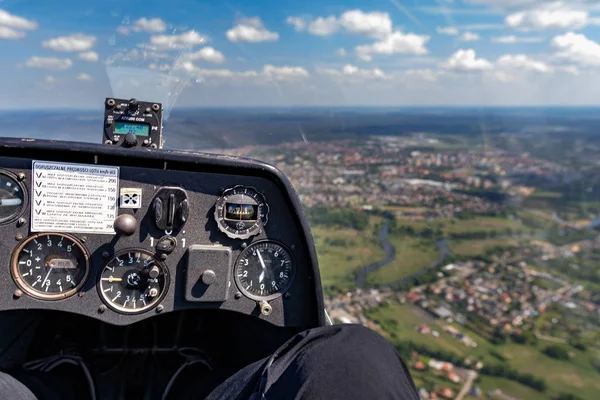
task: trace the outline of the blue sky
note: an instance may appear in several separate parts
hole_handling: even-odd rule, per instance
[[[73,107],[96,108],[106,96],[136,97],[177,106],[279,106],[310,105],[345,106],[364,105],[464,105],[599,104],[600,97],[600,0],[560,1],[534,0],[286,0],[186,1],[51,1],[0,0],[0,108],[51,107]]]

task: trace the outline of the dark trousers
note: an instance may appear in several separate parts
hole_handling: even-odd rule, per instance
[[[417,392],[407,367],[395,350],[383,337],[368,329],[358,325],[338,325],[313,329],[297,334],[271,356],[247,366],[226,380],[208,395],[208,400],[225,399],[229,400],[294,399],[341,399],[345,400],[386,399],[418,399]],[[7,374],[0,374],[0,399],[35,400],[36,398],[26,386]],[[200,391],[191,387],[189,392],[182,397],[186,399],[197,399]],[[248,338],[249,344],[255,340],[260,341],[260,337]]]

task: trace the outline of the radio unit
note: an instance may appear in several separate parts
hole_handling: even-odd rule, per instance
[[[112,98],[106,98],[105,105],[104,125],[103,144],[129,147],[162,148],[163,143],[162,136],[162,105],[158,103],[139,101],[133,98],[128,100]]]

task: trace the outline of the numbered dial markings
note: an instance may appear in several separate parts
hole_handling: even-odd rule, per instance
[[[26,239],[16,250],[13,255],[11,272],[14,280],[21,289],[33,297],[46,300],[54,300],[66,298],[76,293],[86,280],[89,270],[89,257],[86,250],[73,236],[53,233],[34,235]]]
[[[215,206],[215,216],[219,229],[228,236],[235,239],[246,239],[259,234],[263,225],[267,225],[269,208],[264,196],[251,187],[237,186],[236,187],[226,190],[217,202]]]
[[[153,254],[144,250],[128,250],[117,253],[103,268],[100,277],[99,288],[100,294],[105,303],[114,310],[121,313],[131,314],[144,312],[156,306],[163,299],[168,283],[168,277],[165,266],[155,259]]]
[[[279,297],[289,288],[293,281],[295,270],[295,266],[290,252],[283,245],[269,241],[263,241],[254,243],[243,251],[236,263],[235,274],[236,282],[239,288],[247,297],[257,300],[270,300]]]
[[[22,210],[25,202],[25,193],[23,187],[18,183],[14,177],[7,172],[0,172],[0,223],[8,222],[16,218]]]

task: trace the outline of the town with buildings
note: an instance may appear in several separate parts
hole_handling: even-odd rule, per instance
[[[348,209],[369,213],[384,211],[397,227],[410,226],[410,233],[423,238],[422,227],[438,224],[439,235],[452,239],[473,239],[473,247],[490,237],[517,239],[504,247],[499,245],[469,254],[450,251],[428,267],[427,278],[403,279],[403,285],[357,285],[346,292],[328,293],[326,304],[330,318],[337,323],[360,323],[401,342],[388,321],[384,325],[374,317],[381,308],[394,307],[420,315],[421,321],[410,324],[410,337],[431,347],[455,347],[467,355],[459,363],[413,350],[408,355],[411,369],[416,374],[421,399],[484,398],[516,399],[520,397],[482,383],[492,372],[485,368],[495,361],[507,361],[492,348],[507,342],[525,343],[543,351],[548,344],[581,346],[568,353],[570,357],[583,348],[599,350],[600,335],[600,272],[587,261],[600,259],[600,239],[594,229],[600,208],[550,208],[544,200],[559,198],[557,181],[584,179],[575,167],[553,160],[486,146],[469,145],[463,147],[446,143],[440,138],[418,133],[410,136],[382,136],[334,141],[288,143],[280,145],[244,147],[229,151],[236,155],[257,158],[273,164],[288,176],[306,208],[320,207],[332,210]],[[482,217],[519,222],[519,228],[509,224],[482,233]],[[543,385],[534,379],[529,387],[536,387],[538,398],[559,398],[552,388],[546,392],[546,376]],[[472,222],[466,230],[445,232],[439,227],[467,220]],[[556,327],[569,325],[563,332]],[[577,343],[571,336],[577,333]]]

